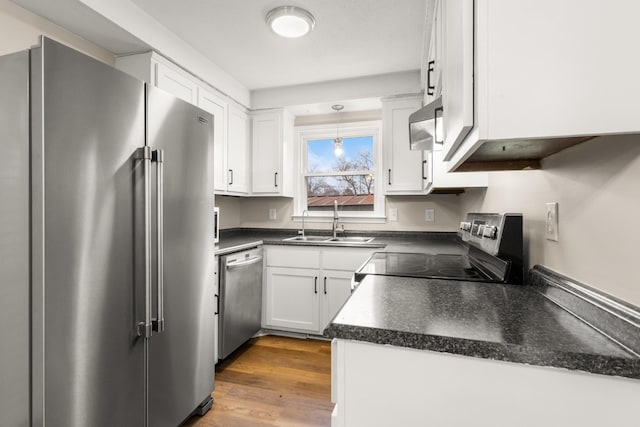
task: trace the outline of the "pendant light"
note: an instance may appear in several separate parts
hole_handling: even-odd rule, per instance
[[[337,104],[331,107],[336,113],[336,137],[333,141],[334,147],[334,155],[337,157],[341,157],[343,153],[343,139],[339,135],[339,113],[344,107],[343,105]]]

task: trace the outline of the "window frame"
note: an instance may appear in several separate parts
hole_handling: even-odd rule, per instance
[[[300,220],[304,210],[317,222],[332,221],[333,216],[332,212],[322,211],[311,211],[307,209],[306,176],[323,176],[354,175],[351,171],[347,172],[323,173],[306,173],[308,151],[306,142],[310,140],[333,139],[336,135],[336,126],[334,122],[320,125],[299,126],[295,128],[296,139],[297,163],[293,219]],[[384,222],[385,205],[384,186],[381,180],[383,175],[381,133],[382,135],[382,120],[373,121],[340,123],[340,136],[344,138],[372,136],[373,140],[373,159],[374,165],[372,170],[375,182],[374,199],[374,211],[345,211],[339,210],[341,222]]]

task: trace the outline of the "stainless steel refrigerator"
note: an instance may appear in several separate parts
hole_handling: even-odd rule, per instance
[[[39,47],[0,58],[0,186],[2,201],[0,205],[0,344],[0,425],[61,427],[110,426],[177,426],[195,410],[210,408],[214,381],[214,331],[213,122],[211,115],[100,62],[44,37]]]

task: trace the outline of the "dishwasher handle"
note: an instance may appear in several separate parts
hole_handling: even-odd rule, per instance
[[[247,259],[247,260],[240,261],[236,261],[229,263],[226,264],[226,270],[230,271],[260,262],[263,260],[263,256],[258,256],[256,257]]]

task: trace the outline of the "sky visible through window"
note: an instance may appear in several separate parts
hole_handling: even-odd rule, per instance
[[[370,136],[361,137],[343,138],[343,155],[338,159],[334,154],[334,150],[333,139],[328,139],[312,140],[308,141],[307,172],[328,172],[344,170],[340,168],[340,158],[346,162],[351,163],[357,162],[360,153],[366,153],[372,160],[373,154],[373,138]],[[368,169],[366,168],[360,168],[357,170]]]

